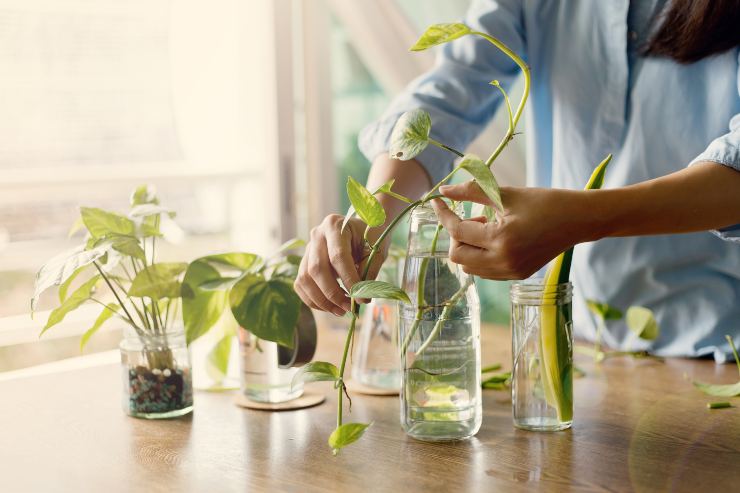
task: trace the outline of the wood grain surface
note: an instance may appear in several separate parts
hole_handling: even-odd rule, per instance
[[[275,413],[238,408],[231,393],[196,392],[194,415],[172,421],[147,421],[126,417],[120,409],[121,377],[118,365],[108,365],[0,382],[0,492],[204,492],[285,491],[308,492],[396,491],[413,492],[504,491],[725,492],[740,491],[740,408],[708,410],[705,404],[712,399],[694,390],[682,375],[725,384],[737,380],[735,365],[715,365],[712,361],[669,360],[664,363],[626,358],[611,359],[598,366],[579,356],[576,362],[588,375],[575,381],[575,420],[572,430],[550,434],[521,431],[512,427],[509,394],[501,391],[484,391],[484,426],[475,438],[457,443],[435,444],[418,442],[405,436],[399,426],[399,404],[395,397],[353,396],[353,409],[346,421],[375,422],[362,439],[333,458],[325,441],[335,425],[335,395],[328,383],[311,384],[313,390],[327,392],[327,402],[314,408]],[[510,346],[508,329],[488,327],[484,329],[484,364],[499,362],[510,368]],[[343,334],[339,330],[321,329],[318,359],[337,360]]]

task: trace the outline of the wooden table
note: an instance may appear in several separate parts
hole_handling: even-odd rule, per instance
[[[233,405],[234,394],[196,392],[196,412],[190,417],[168,421],[149,421],[129,418],[120,411],[121,384],[118,364],[101,364],[55,373],[0,381],[0,491],[11,493],[29,491],[111,492],[124,491],[166,492],[325,491],[644,491],[739,492],[740,485],[740,408],[709,410],[704,406],[710,399],[692,388],[682,374],[709,381],[730,383],[738,377],[735,365],[717,365],[709,361],[670,360],[664,363],[626,358],[613,359],[597,366],[583,358],[576,363],[588,373],[575,382],[575,421],[572,430],[556,433],[526,432],[512,428],[509,395],[500,391],[484,391],[484,425],[476,437],[459,443],[435,444],[418,442],[405,436],[399,426],[397,398],[353,396],[353,412],[347,420],[375,423],[361,440],[333,458],[325,440],[334,427],[335,397],[327,383],[311,384],[328,394],[327,402],[315,408],[280,413],[244,410]],[[510,362],[508,330],[488,327],[484,331],[484,363]],[[341,331],[322,330],[319,358],[337,361],[342,336]]]

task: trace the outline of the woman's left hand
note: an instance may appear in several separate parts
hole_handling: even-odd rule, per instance
[[[553,189],[502,187],[501,194],[505,210],[497,212],[497,223],[489,222],[482,216],[462,221],[442,200],[434,200],[432,204],[440,221],[451,236],[449,259],[461,266],[465,272],[482,278],[499,280],[522,279],[529,277],[552,259],[578,242],[590,239],[594,232],[588,230],[589,211],[584,209],[580,201],[585,192]],[[448,198],[458,201],[471,201],[486,205],[492,205],[490,200],[473,180],[463,184],[441,187],[440,192]]]

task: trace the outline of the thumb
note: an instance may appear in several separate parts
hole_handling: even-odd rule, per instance
[[[469,181],[461,184],[441,186],[439,189],[440,193],[451,200],[462,201],[469,201],[479,203],[485,205],[493,205],[490,199],[485,194],[474,180]]]

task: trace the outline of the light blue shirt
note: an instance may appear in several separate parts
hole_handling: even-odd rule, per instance
[[[582,189],[596,164],[608,153],[614,154],[603,187],[621,187],[669,174],[698,161],[710,161],[740,170],[740,65],[738,48],[685,66],[666,58],[644,58],[636,53],[641,42],[648,38],[652,15],[665,2],[505,0],[475,0],[464,21],[474,29],[493,34],[526,59],[531,69],[532,81],[526,137],[528,180],[532,186]],[[714,356],[719,363],[732,359],[724,334],[730,334],[740,344],[740,224],[719,232],[606,239],[576,246],[571,277],[574,285],[574,331],[578,337],[593,340],[596,321],[585,305],[586,298],[601,301],[623,309],[633,305],[643,305],[655,311],[662,332],[654,342],[635,341],[632,349],[649,349],[662,356]],[[491,119],[503,99],[488,83],[496,78],[507,88],[520,73],[514,63],[486,41],[470,35],[442,47],[435,68],[413,82],[392,103],[381,119],[365,128],[360,137],[360,149],[371,160],[388,149],[389,135],[401,113],[417,107],[427,109],[433,120],[432,138],[463,150]],[[451,169],[452,159],[446,152],[431,146],[417,158],[437,182]],[[609,322],[604,341],[613,348],[627,349],[630,334],[623,321]]]

